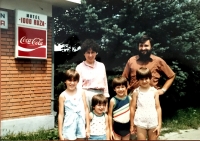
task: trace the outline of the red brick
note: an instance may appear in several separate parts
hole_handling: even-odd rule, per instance
[[[1,34],[1,38],[2,37],[8,38],[10,36],[7,34]]]
[[[6,41],[10,41],[14,42],[15,40],[11,38],[6,38]]]
[[[22,107],[23,106],[18,106],[14,105],[16,106],[12,105],[14,106],[10,107],[10,109],[21,109]]]
[[[21,116],[21,113],[20,113],[16,112],[18,113],[13,113],[9,114],[9,117],[17,117]]]
[[[48,39],[47,45],[48,43],[48,56],[47,60],[42,60],[20,59],[15,59],[14,54],[15,42],[15,35],[14,20],[15,18],[14,11],[8,9],[9,13],[9,30],[2,30],[1,35],[1,94],[1,107],[10,107],[10,109],[5,111],[0,114],[3,119],[8,119],[18,117],[26,117],[38,115],[50,114],[51,110],[51,90],[52,64],[51,60],[52,56],[51,48],[52,42],[51,37],[52,39],[52,31],[48,29]],[[51,22],[49,21],[50,18],[48,18],[48,28],[50,27]],[[30,107],[34,105],[37,109]],[[35,113],[31,112],[37,110]]]
[[[9,78],[1,78],[1,81],[9,81]]]
[[[35,99],[33,98],[27,98],[20,100],[24,102],[25,101],[30,101]]]
[[[9,56],[1,56],[1,62],[3,60],[8,60],[9,58]],[[7,61],[5,61],[5,62],[6,62]]]
[[[9,52],[5,54],[8,56],[15,55],[13,53]]]
[[[1,66],[2,67],[6,67],[10,66],[10,65],[6,63],[2,63]]]
[[[12,31],[8,31],[5,33],[10,34],[11,34],[11,35],[15,33]]]
[[[21,102],[23,100],[21,99],[10,99],[10,102]]]
[[[6,48],[11,49],[15,50],[13,48],[15,47],[8,45],[7,44]]]
[[[9,45],[13,45],[14,47],[15,43],[13,42],[9,42]]]
[[[9,42],[5,41],[1,41],[1,45],[9,45]]]
[[[10,53],[14,54],[15,50],[13,49],[9,49],[9,50]],[[15,55],[13,55],[13,56],[14,56]]]
[[[6,56],[6,53],[5,52],[1,52],[2,57],[3,56]]]
[[[10,101],[11,100],[3,99],[5,100],[1,100],[1,103],[9,103]],[[3,108],[2,106],[1,109]]]
[[[35,65],[31,64],[22,64],[23,67],[33,67]]]

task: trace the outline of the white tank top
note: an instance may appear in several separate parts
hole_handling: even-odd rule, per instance
[[[93,113],[93,117],[90,123],[90,134],[93,135],[105,135],[106,133],[106,118],[104,113],[100,116],[94,114],[96,113],[92,112]]]

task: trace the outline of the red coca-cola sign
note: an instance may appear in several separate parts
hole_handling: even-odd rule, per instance
[[[15,55],[16,58],[29,58],[42,59],[46,59],[47,57],[47,34],[45,29],[38,29],[23,27],[18,26],[17,29],[18,27],[17,32],[18,30],[17,39]]]
[[[27,36],[23,36],[20,40],[20,44],[23,45],[37,46],[43,46],[43,40],[45,39],[39,38],[35,38],[31,39],[26,37]]]

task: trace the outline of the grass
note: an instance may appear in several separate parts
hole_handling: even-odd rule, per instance
[[[161,135],[163,135],[167,133],[174,132],[178,132],[179,130],[194,129],[198,129],[200,126],[200,108],[195,108],[197,109],[192,108],[188,108],[186,109],[182,109],[177,111],[176,115],[172,118],[163,120],[162,126],[163,130],[162,129]]]
[[[34,141],[43,140],[56,140],[60,139],[58,137],[58,132],[57,128],[53,128],[55,129],[48,130],[40,129],[39,131],[35,132],[25,133],[21,132],[17,134],[10,133],[7,135],[1,138],[1,140],[36,140]]]
[[[200,127],[200,108],[195,108],[197,109],[192,108],[188,108],[186,109],[182,109],[177,111],[177,113],[173,118],[169,119],[164,119],[163,122],[162,127],[163,129],[161,133],[161,136],[167,133],[171,132],[175,132],[180,130],[191,129],[196,129]],[[57,128],[53,128],[55,129],[47,130],[41,129],[37,132],[33,133],[21,133],[15,134],[11,133],[6,136],[2,137],[1,140],[41,140],[59,140],[58,136],[58,132]]]

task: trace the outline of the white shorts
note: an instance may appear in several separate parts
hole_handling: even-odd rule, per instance
[[[140,111],[140,112],[136,110],[134,121],[134,124],[139,127],[145,129],[152,129],[158,126],[158,118],[156,110],[155,112],[146,112]]]

